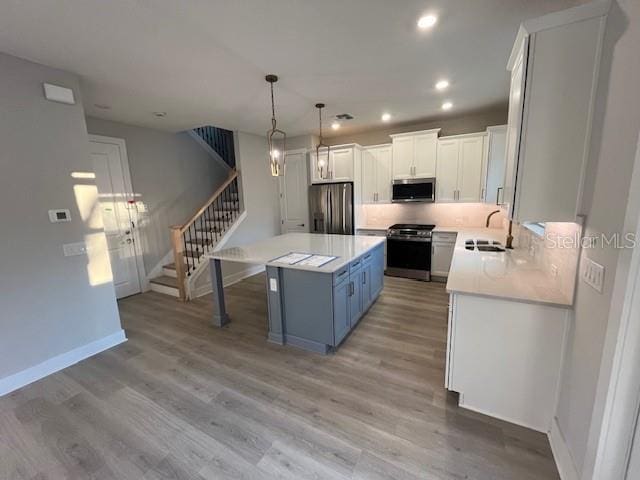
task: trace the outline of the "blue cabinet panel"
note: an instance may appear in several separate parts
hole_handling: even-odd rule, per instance
[[[350,293],[351,285],[348,280],[334,287],[333,301],[334,341],[333,345],[337,346],[347,334],[350,330],[351,326],[350,321]]]

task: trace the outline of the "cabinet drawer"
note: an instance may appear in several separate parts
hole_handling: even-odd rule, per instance
[[[333,274],[333,285],[337,285],[346,280],[349,278],[349,265],[345,265]]]
[[[351,262],[349,266],[350,273],[352,273],[358,271],[362,266],[363,261],[363,257],[359,257]]]
[[[457,233],[451,232],[437,232],[433,233],[433,242],[450,243],[455,243],[457,237]]]

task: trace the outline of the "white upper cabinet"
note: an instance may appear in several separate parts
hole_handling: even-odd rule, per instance
[[[436,172],[436,162],[438,133],[441,129],[435,129],[431,130],[391,135],[393,152],[393,179],[424,178],[434,177]]]
[[[505,161],[505,153],[507,129],[506,125],[492,126],[487,128],[487,136],[485,144],[486,154],[486,161],[485,170],[483,176],[485,183],[482,190],[482,201],[489,204],[499,204],[504,193]]]
[[[441,139],[438,143],[436,185],[436,202],[455,202],[457,198],[457,187],[459,152],[459,144],[457,140],[453,139],[449,140]]]
[[[418,134],[414,136],[414,175],[419,178],[431,178],[436,176],[436,166],[437,148],[438,132],[434,133],[430,132],[428,133]]]
[[[586,166],[589,154],[591,125],[600,59],[600,53],[608,8],[608,2],[594,2],[526,22],[521,25],[508,65],[511,76],[508,123],[504,205],[508,208],[510,218],[516,221],[544,221],[573,222],[581,212],[582,191]]]
[[[323,168],[322,173],[318,167],[315,148],[311,153],[310,157],[311,179],[312,183],[340,182],[349,181],[353,181],[355,176],[356,149],[360,147],[353,145],[346,145],[344,146],[332,146],[329,150],[328,165]],[[327,163],[327,159],[326,148],[320,151],[321,158]]]
[[[484,135],[460,138],[459,142],[460,148],[459,154],[460,156],[459,162],[458,179],[458,202],[479,202],[481,199],[481,192],[483,161],[484,157]]]
[[[391,199],[391,189],[392,177],[391,173],[392,153],[392,149],[391,145],[378,145],[380,146],[364,147],[362,155],[362,203],[390,203]]]
[[[413,174],[414,141],[412,136],[393,138],[393,179],[403,179],[412,178]]]
[[[486,133],[478,133],[448,137],[443,137],[438,140],[437,168],[436,177],[436,202],[481,202],[482,177],[485,154],[484,144]]]

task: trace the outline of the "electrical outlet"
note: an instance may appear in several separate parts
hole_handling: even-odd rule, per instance
[[[604,278],[605,270],[603,266],[595,262],[587,257],[584,257],[584,266],[582,272],[582,280],[593,288],[600,293],[604,292],[603,291]]]
[[[531,244],[529,248],[529,254],[531,257],[535,257],[536,253],[536,249],[535,245]]]
[[[550,267],[550,272],[552,277],[555,278],[558,276],[558,268],[555,264],[551,264]]]

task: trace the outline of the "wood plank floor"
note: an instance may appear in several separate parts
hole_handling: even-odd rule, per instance
[[[545,435],[457,408],[455,395],[447,394],[443,388],[447,299],[443,285],[386,277],[383,294],[336,354],[325,357],[267,343],[264,275],[256,275],[225,290],[232,323],[221,330],[209,326],[210,300],[203,299],[184,304],[158,293],[146,293],[120,301],[121,317],[130,341],[0,399],[0,479],[372,479],[441,479],[559,479]]]

